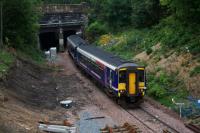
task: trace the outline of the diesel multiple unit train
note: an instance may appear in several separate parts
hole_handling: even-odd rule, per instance
[[[67,48],[70,55],[75,63],[84,70],[84,71],[101,84],[106,91],[111,93],[116,99],[120,99],[124,98],[130,102],[133,103],[137,102],[141,100],[145,94],[146,87],[146,83],[145,68],[137,65],[137,64],[123,60],[122,59],[99,48],[88,44],[85,40],[76,35],[72,35],[67,38]]]

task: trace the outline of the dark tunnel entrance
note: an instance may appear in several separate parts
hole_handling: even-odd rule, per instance
[[[60,49],[60,46],[62,45],[58,44],[63,42],[59,40],[59,38],[62,39],[63,37],[64,49],[65,51],[67,48],[67,37],[71,35],[75,35],[76,34],[76,30],[74,29],[70,30],[72,29],[69,30],[67,29],[63,31],[63,34],[61,34],[58,32],[51,31],[45,32],[41,32],[39,35],[40,48],[42,51],[46,51],[50,50],[51,47],[56,47],[58,52],[60,50],[62,51],[63,48],[61,47]]]
[[[40,43],[40,47],[42,51],[46,51],[50,49],[52,47],[57,47],[58,50],[59,46],[59,38],[57,33],[55,32],[46,32],[44,33],[40,33],[39,35]]]
[[[76,34],[76,30],[68,30],[63,32],[64,42],[64,47],[66,50],[67,46],[67,37],[71,35],[75,35]]]

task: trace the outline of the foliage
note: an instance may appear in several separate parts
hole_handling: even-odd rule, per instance
[[[92,23],[87,27],[86,32],[86,33],[89,38],[87,38],[91,41],[93,41],[98,37],[103,34],[107,33],[107,29],[106,25],[101,23],[102,22],[96,21]]]
[[[125,27],[135,25],[135,27],[147,27],[152,25],[158,22],[159,20],[159,11],[160,9],[159,0],[141,0],[143,1],[137,0],[102,0],[104,1],[96,0],[86,0],[86,1],[90,6],[91,10],[90,11],[89,17],[90,19],[89,23],[93,23],[95,21],[102,21],[110,26],[111,26],[110,29],[118,31],[116,28],[122,29],[120,28]],[[80,0],[75,0],[76,3],[82,1]]]
[[[78,4],[82,2],[86,2],[88,0],[42,0],[43,3],[54,4]]]
[[[18,56],[30,59],[33,59],[31,60],[38,64],[42,64],[44,63],[44,59],[45,59],[42,51],[37,48],[33,47],[29,45],[25,45],[22,49],[17,49],[16,51]]]
[[[184,85],[182,81],[176,78],[175,74],[168,74],[164,72],[161,71],[159,75],[160,76],[155,76],[155,74],[153,73],[149,73],[147,79],[148,77],[148,90],[147,94],[150,96],[151,96],[162,103],[163,104],[167,106],[173,106],[171,100],[173,98],[175,98],[177,100],[185,99],[187,97],[188,93],[186,90]]]
[[[151,54],[153,52],[151,48],[149,46],[146,50],[147,55]]]
[[[0,50],[0,78],[4,78],[3,77],[7,72],[11,65],[14,61],[14,56],[8,52],[4,50]]]
[[[132,0],[132,17],[133,25],[136,27],[147,27],[152,25],[156,23],[158,23],[160,15],[159,12],[160,14],[160,1],[158,0]]]
[[[200,1],[198,0],[171,0],[170,3],[170,7],[173,12],[173,16],[174,14],[182,23],[186,23],[188,24],[192,23],[195,24],[193,23],[199,24],[200,22]]]
[[[113,36],[111,40],[114,40],[114,43],[111,45],[104,46],[105,49],[116,54],[117,55],[121,56],[123,58],[128,59],[132,59],[133,56],[138,53],[142,51],[144,47],[142,46],[144,45],[139,45],[143,40],[144,37],[145,39],[145,31],[147,30],[128,30],[130,31],[123,32]],[[97,42],[100,43],[102,42]]]
[[[12,47],[20,49],[24,47],[26,45],[30,45],[36,47],[36,40],[38,29],[39,28],[37,24],[38,23],[38,19],[39,13],[38,13],[36,8],[40,2],[39,0],[14,0],[3,0],[3,8],[4,34],[5,43]]]
[[[19,53],[23,53],[30,58],[31,58],[36,61],[42,61],[42,56],[41,51],[38,50],[37,45],[37,39],[39,27],[38,23],[40,14],[38,8],[41,3],[40,0],[19,0],[21,1],[15,0],[3,0],[3,7],[4,35],[4,41],[7,46],[5,47],[12,47],[16,49]]]
[[[112,39],[112,35],[108,34],[107,34],[100,36],[99,41],[100,45],[109,45],[107,44],[111,43]]]
[[[113,27],[127,26],[131,24],[131,17],[130,17],[132,12],[131,1],[129,0],[108,0],[105,7],[105,16],[104,20],[106,20],[109,25]]]
[[[196,66],[193,70],[191,70],[190,74],[191,78],[192,76],[196,76],[196,75],[200,74],[200,66]]]
[[[199,46],[200,40],[198,36],[199,32],[199,30],[195,30],[190,26],[185,26],[180,23],[176,21],[175,21],[174,17],[171,16],[167,18],[162,20],[159,25],[156,26],[152,29],[153,33],[148,37],[153,39],[152,43],[159,42],[161,42],[162,48],[163,49],[164,49],[166,53],[166,49],[167,50],[173,49],[177,51],[188,52],[192,53],[194,55],[198,55],[200,50],[200,44]],[[198,27],[197,25],[196,29]]]

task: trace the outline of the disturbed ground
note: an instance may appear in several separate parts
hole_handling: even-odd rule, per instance
[[[1,96],[5,96],[7,100],[4,101],[0,100],[0,133],[15,132],[23,133],[24,132],[32,133],[38,132],[38,121],[60,121],[67,120],[79,129],[77,132],[84,133],[95,133],[99,132],[99,129],[104,127],[107,125],[111,126],[116,125],[121,125],[128,122],[137,126],[143,133],[156,132],[163,132],[156,124],[157,121],[153,118],[148,116],[144,116],[139,110],[131,110],[132,113],[141,119],[139,121],[123,108],[118,105],[101,91],[100,92],[101,87],[97,87],[90,78],[86,78],[84,74],[79,71],[67,54],[65,53],[59,55],[55,63],[50,65],[53,70],[39,67],[25,60],[18,59],[16,63],[11,69],[10,72],[5,80],[1,81],[0,90]],[[171,116],[170,111],[165,111],[168,109],[160,109],[161,106],[156,105],[156,109],[150,102],[146,102],[142,105],[147,111],[154,113],[158,117],[172,126],[182,133],[187,133],[192,132],[185,128],[182,121]],[[60,106],[59,101],[69,99],[73,101],[72,108],[66,109]],[[97,119],[85,120],[92,117],[102,117],[102,119]],[[153,130],[150,130],[143,124],[150,125]]]

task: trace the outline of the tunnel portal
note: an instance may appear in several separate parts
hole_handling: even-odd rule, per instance
[[[42,51],[47,51],[52,47],[56,47],[57,49],[57,51],[61,51],[66,50],[67,46],[67,37],[71,35],[75,35],[76,34],[78,29],[66,29],[63,31],[59,32],[59,30],[55,31],[52,30],[52,31],[41,32],[38,36],[39,36],[39,40],[40,48]],[[60,45],[63,45],[63,50],[60,49]]]
[[[46,51],[50,49],[52,47],[57,47],[58,52],[59,51],[64,51],[67,47],[67,37],[78,33],[81,37],[84,37],[84,29],[88,22],[88,18],[87,14],[85,10],[88,7],[83,3],[81,4],[74,4],[76,5],[70,4],[55,4],[45,5],[41,8],[43,13],[44,13],[40,20],[39,25],[40,23],[40,30],[38,36],[39,43],[39,47],[42,51]]]

